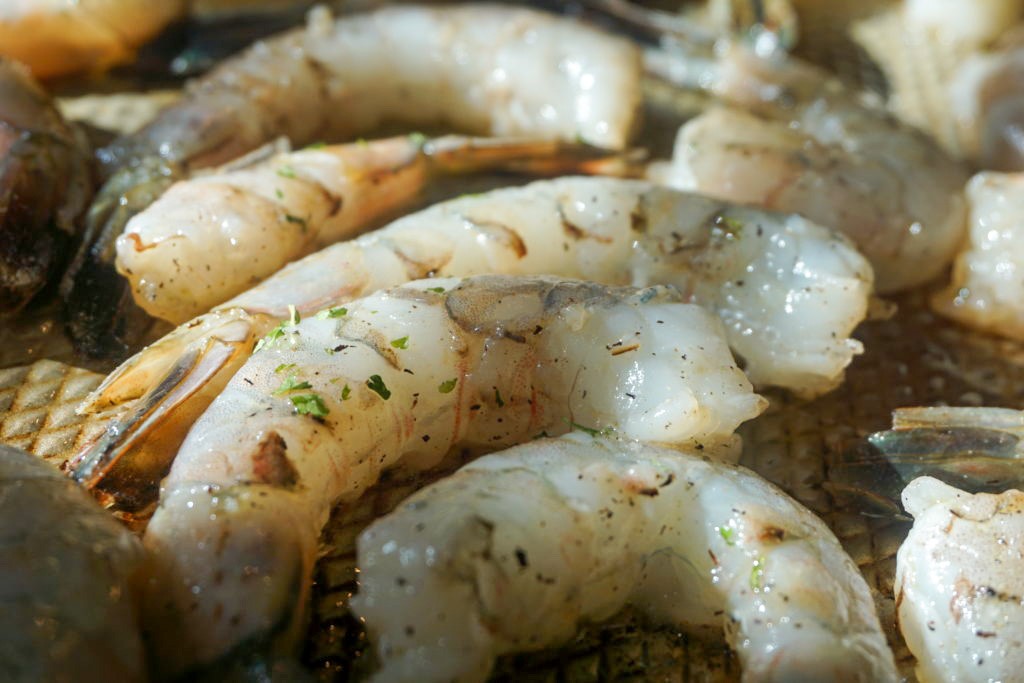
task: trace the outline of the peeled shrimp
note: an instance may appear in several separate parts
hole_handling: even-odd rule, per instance
[[[51,681],[63,683],[90,680],[145,681],[142,646],[129,582],[143,560],[143,550],[137,538],[102,510],[81,489],[48,464],[24,452],[0,444],[0,640],[0,680],[16,682]]]
[[[563,178],[451,200],[401,219],[380,230],[328,248],[292,264],[262,284],[183,326],[131,359],[108,377],[83,408],[88,411],[135,405],[78,461],[75,477],[112,495],[129,508],[145,507],[194,418],[210,403],[249,355],[254,344],[286,315],[291,304],[304,315],[419,277],[472,275],[490,272],[527,275],[546,273],[616,284],[673,284],[691,301],[707,306],[724,320],[730,345],[744,359],[746,372],[756,384],[779,385],[808,396],[826,391],[840,382],[845,367],[862,346],[848,335],[865,316],[872,279],[870,265],[842,238],[799,217],[767,213],[658,187],[647,182],[596,178]]]
[[[962,190],[967,177],[965,170],[925,135],[896,121],[881,108],[866,105],[815,69],[794,60],[760,59],[734,46],[712,63],[680,62],[683,73],[672,73],[675,62],[655,66],[686,82],[702,84],[723,100],[742,109],[715,108],[685,124],[678,135],[672,163],[659,171],[661,179],[676,187],[785,212],[795,212],[847,235],[874,266],[877,288],[882,294],[910,288],[933,279],[947,267],[960,243],[967,220]]]
[[[81,350],[91,355],[124,354],[138,316],[124,283],[113,269],[113,244],[128,220],[186,172],[223,163],[283,135],[297,145],[355,138],[390,122],[418,128],[443,126],[469,133],[582,141],[600,147],[620,149],[627,145],[641,101],[639,52],[632,43],[568,19],[521,7],[475,4],[443,7],[397,6],[334,21],[323,11],[311,12],[308,26],[259,43],[191,85],[182,101],[163,111],[151,124],[97,152],[110,179],[91,207],[86,244],[65,284],[70,333]]]
[[[1024,227],[1020,224],[1024,216],[1024,175],[987,172],[975,175],[966,186],[970,210],[970,224],[968,240],[955,262],[950,285],[933,296],[932,303],[937,311],[965,324],[990,332],[1018,339],[1024,339]]]
[[[150,314],[175,323],[183,323],[253,286],[295,259],[364,230],[417,199],[430,177],[441,173],[458,173],[518,163],[543,171],[586,168],[595,151],[585,147],[574,148],[556,142],[509,139],[447,137],[429,140],[417,135],[276,154],[266,159],[176,183],[159,199],[131,220],[117,242],[117,269],[131,284],[135,302]]]
[[[913,480],[901,494],[907,511],[916,519],[909,535],[898,551],[895,584],[900,629],[917,662],[916,674],[921,683],[1018,680],[1024,667],[1024,536],[1024,493],[1013,489],[997,495],[984,493],[970,494],[929,477]]]
[[[284,648],[294,643],[308,591],[319,532],[333,504],[358,498],[389,467],[418,468],[432,467],[454,448],[472,451],[505,447],[545,433],[556,434],[576,429],[675,444],[699,443],[717,449],[731,446],[736,425],[757,415],[766,406],[731,359],[719,321],[699,307],[677,303],[679,297],[666,288],[614,289],[579,281],[485,276],[463,280],[435,279],[407,284],[278,328],[245,365],[192,428],[163,486],[160,503],[146,531],[145,544],[155,557],[155,575],[147,588],[146,613],[157,666],[169,675],[215,659],[245,641],[283,641]]]
[[[822,521],[779,490],[751,472],[694,454],[614,439],[573,434],[541,440],[479,459],[447,478],[415,494],[391,514],[373,523],[358,539],[359,589],[351,608],[365,623],[381,664],[376,681],[484,681],[498,654],[553,647],[569,641],[582,623],[601,621],[629,604],[654,621],[692,630],[722,629],[742,663],[744,681],[892,681],[899,680],[867,586],[857,568]]]
[[[76,226],[91,196],[92,182],[89,150],[82,134],[63,119],[52,101],[21,66],[0,57],[0,314],[18,311],[58,274],[74,250],[78,236]]]
[[[100,70],[131,59],[136,49],[174,19],[185,12],[185,0],[162,0],[158,2],[143,0],[6,0],[0,4],[0,54],[24,63],[36,77],[47,78],[91,69]]]

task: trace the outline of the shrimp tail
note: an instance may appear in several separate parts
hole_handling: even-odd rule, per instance
[[[190,329],[197,338],[176,355],[170,354],[188,335],[166,340],[150,355],[144,352],[121,368],[86,401],[86,410],[130,400],[131,387],[152,384],[152,388],[133,403],[126,413],[111,422],[104,433],[75,457],[71,466],[73,478],[94,492],[107,505],[140,517],[144,517],[155,498],[160,481],[169,469],[181,440],[180,423],[191,424],[221,390],[248,356],[255,326],[248,320],[230,311],[227,319],[211,332],[207,324]],[[164,366],[166,371],[155,384],[148,381]]]
[[[645,171],[646,151],[641,149],[621,151],[610,150],[580,142],[568,142],[551,139],[529,138],[487,138],[450,135],[424,141],[423,151],[437,170],[447,174],[463,174],[496,168],[541,176],[556,176],[570,173],[613,176],[642,177]]]
[[[155,157],[114,174],[101,188],[86,217],[83,241],[61,284],[66,329],[77,351],[90,358],[123,358],[151,325],[153,319],[135,304],[127,280],[117,273],[115,265],[115,244],[131,217],[149,205],[167,189],[182,173],[181,168]]]

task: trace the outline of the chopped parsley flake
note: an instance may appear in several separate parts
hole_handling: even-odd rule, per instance
[[[592,427],[588,427],[567,419],[565,420],[570,426],[573,429],[581,431],[595,438],[600,437],[607,437],[614,433],[614,428],[609,426],[602,429],[597,429]]]
[[[277,170],[277,174],[282,177],[292,179],[296,178],[296,174],[294,168],[287,165],[283,166]]]
[[[733,237],[739,237],[745,225],[740,221],[734,218],[725,216],[719,216],[716,221],[716,225]]]
[[[275,188],[275,195],[277,199],[282,200],[284,199],[284,194],[279,188]]]
[[[395,348],[402,349],[407,349],[409,336],[405,336],[390,341],[390,345]]]
[[[373,391],[379,395],[385,400],[389,399],[391,395],[391,391],[386,386],[381,376],[374,374],[367,380],[366,385]]]
[[[289,375],[273,393],[273,395],[279,395],[293,391],[313,388],[308,381],[298,381],[295,375]]]
[[[438,391],[443,394],[451,393],[456,386],[458,379],[454,378],[449,380],[443,381],[438,387]]]
[[[263,348],[270,345],[284,337],[285,333],[284,327],[287,323],[283,322],[271,330],[263,339],[259,340],[254,348],[254,353],[259,351]]]
[[[754,562],[752,568],[749,581],[750,587],[753,590],[757,590],[763,587],[764,570],[767,562],[763,556],[759,556]]]
[[[298,224],[304,232],[307,227],[307,221],[304,219],[294,215],[286,213],[285,216],[285,220],[289,223]]]
[[[446,291],[443,287],[437,286],[439,287],[432,287],[427,289],[427,291],[429,291],[439,293],[443,293]]]
[[[330,412],[321,397],[315,394],[290,395],[290,400],[294,407],[297,414],[304,415],[309,415],[315,418],[323,418]]]
[[[291,369],[297,366],[293,363],[282,363],[275,368],[274,373],[278,373],[282,371]]]
[[[735,533],[735,530],[724,526],[718,529],[720,535],[728,546],[735,546],[735,541],[734,537]]]
[[[302,149],[309,150],[313,150],[320,149],[326,146],[326,143],[322,141],[318,141],[311,143]]]
[[[419,147],[423,147],[426,143],[428,141],[428,137],[424,134],[420,132],[414,132],[409,134],[409,138],[410,142]]]
[[[325,309],[318,312],[315,317],[322,320],[336,318],[345,316],[348,313],[347,308],[343,307],[332,307],[334,308]]]
[[[351,391],[349,385],[346,383],[342,390],[341,395],[341,400],[346,401],[350,399]]]
[[[495,397],[495,401],[498,407],[500,408],[504,407],[505,403],[501,396],[499,389],[496,386],[494,389]]]
[[[294,305],[289,304],[288,307],[289,315],[288,324],[293,326],[298,324],[301,320],[301,316],[298,311]]]

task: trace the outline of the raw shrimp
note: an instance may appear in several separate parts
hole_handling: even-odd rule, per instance
[[[719,320],[697,306],[678,303],[678,295],[665,288],[615,289],[581,281],[482,276],[465,280],[433,279],[412,283],[276,328],[192,428],[163,484],[160,503],[148,527],[144,541],[155,557],[155,576],[147,587],[146,616],[158,668],[169,676],[217,659],[246,641],[291,647],[301,623],[319,532],[334,502],[358,498],[388,467],[429,468],[454,448],[471,452],[506,447],[533,437],[575,429],[674,444],[700,443],[715,451],[735,445],[734,429],[766,406],[730,356]]]
[[[968,240],[954,262],[951,285],[933,296],[932,303],[937,311],[965,324],[990,332],[1018,339],[1024,339],[1024,225],[1024,175],[983,172],[973,177],[968,184],[966,193],[970,207]]]
[[[660,171],[663,180],[679,188],[802,215],[847,235],[873,264],[878,292],[888,293],[920,285],[942,273],[959,247],[967,220],[963,190],[967,177],[965,170],[922,133],[899,123],[881,108],[866,105],[816,69],[793,60],[761,59],[735,46],[709,64],[694,60],[678,63],[684,72],[666,75],[705,86],[723,100],[744,110],[716,108],[687,123],[679,133],[671,166]],[[653,66],[671,71],[676,62]]]
[[[90,69],[99,70],[130,60],[137,48],[185,11],[185,0],[163,0],[156,2],[145,0],[4,0],[0,5],[0,55],[25,63],[36,77],[47,78]]]
[[[358,539],[359,589],[351,608],[364,621],[382,664],[375,681],[484,681],[497,654],[552,647],[569,641],[582,623],[602,621],[630,604],[654,621],[692,630],[722,629],[742,663],[744,681],[894,681],[899,679],[867,585],[857,568],[824,523],[777,488],[747,470],[690,453],[609,438],[572,434],[556,439],[544,439],[477,460],[445,479],[415,494],[391,514],[373,523]]]
[[[113,423],[105,436],[77,460],[76,478],[115,497],[127,508],[145,507],[194,418],[209,404],[248,356],[254,344],[295,307],[304,315],[419,277],[471,275],[492,272],[524,275],[545,273],[617,284],[673,284],[690,300],[716,311],[725,323],[730,346],[744,359],[746,372],[756,384],[779,385],[808,396],[826,391],[840,382],[845,367],[862,346],[848,336],[865,315],[872,281],[870,265],[842,238],[799,217],[768,213],[655,186],[648,182],[598,178],[563,178],[451,200],[401,219],[387,227],[297,261],[252,290],[183,326],[131,359],[110,375],[82,409],[91,411],[135,404],[124,418]]]
[[[64,286],[71,335],[85,353],[123,355],[139,324],[127,285],[114,271],[114,243],[130,217],[153,201],[177,178],[189,171],[223,163],[283,135],[297,145],[354,138],[389,122],[424,128],[447,126],[467,133],[583,141],[602,148],[623,149],[634,127],[641,99],[639,50],[628,41],[566,19],[526,8],[483,4],[445,7],[398,6],[335,21],[322,11],[311,12],[308,26],[261,42],[191,85],[182,101],[163,111],[151,124],[97,152],[110,179],[91,206],[85,243]]]
[[[1024,664],[1024,531],[1024,493],[1012,489],[1000,494],[970,494],[927,476],[913,480],[903,493],[904,506],[914,518],[914,526],[898,552],[895,585],[900,630],[917,661],[916,675],[922,683],[1019,680]]]
[[[90,153],[80,132],[64,121],[51,100],[20,65],[0,57],[0,314],[19,310],[52,279],[66,263],[77,239],[75,223],[84,211],[92,190]]]
[[[135,302],[152,315],[180,324],[258,283],[288,263],[319,248],[355,234],[417,199],[430,177],[441,173],[463,173],[493,167],[519,166],[542,172],[588,169],[614,171],[614,159],[599,165],[600,150],[544,140],[445,137],[429,140],[419,135],[284,153],[175,184],[163,196],[131,220],[117,242],[117,270],[131,282]]]
[[[129,582],[143,560],[143,548],[136,538],[100,508],[81,489],[48,464],[24,452],[0,444],[0,605],[0,679],[13,682],[98,680],[102,676],[113,681],[145,681],[142,646]]]

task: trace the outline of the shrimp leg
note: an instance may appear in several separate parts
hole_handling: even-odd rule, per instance
[[[753,472],[689,453],[614,439],[573,434],[540,440],[474,461],[453,475],[413,495],[394,512],[370,525],[358,539],[359,588],[351,608],[365,622],[381,666],[373,681],[484,681],[497,655],[556,646],[570,640],[582,623],[605,620],[629,604],[655,621],[693,630],[721,628],[741,661],[743,681],[897,681],[898,676],[866,582],[824,522]]]
[[[303,316],[418,277],[471,275],[491,272],[526,275],[546,273],[614,284],[673,284],[690,300],[714,310],[725,323],[730,346],[745,360],[747,373],[756,384],[782,386],[805,395],[817,395],[835,386],[861,344],[848,336],[865,315],[872,279],[869,264],[843,239],[799,217],[767,213],[659,187],[647,182],[599,178],[563,178],[444,202],[352,241],[340,243],[293,263],[252,290],[187,324],[126,362],[106,379],[81,409],[88,411],[127,406],[141,396],[148,407],[112,424],[107,438],[78,457],[75,475],[83,482],[118,497],[119,486],[105,485],[102,479],[122,466],[134,474],[148,469],[149,486],[155,486],[171,462],[156,468],[148,448],[169,454],[170,443],[180,443],[191,424],[189,416],[201,411],[245,361],[254,345],[289,314],[289,304]],[[232,340],[233,353],[218,356],[221,366],[215,373],[188,373],[197,361],[191,349],[208,349],[210,336]],[[192,410],[161,398],[167,391],[203,406]],[[249,326],[244,334],[237,333],[242,322]],[[160,382],[165,373],[177,379]]]
[[[176,181],[196,170],[222,164],[282,136],[297,145],[354,139],[390,122],[422,128],[445,126],[472,134],[574,140],[611,149],[624,149],[635,125],[641,100],[639,51],[631,43],[568,19],[529,9],[499,5],[475,4],[449,7],[399,6],[334,20],[324,11],[312,11],[307,26],[260,42],[190,85],[182,101],[164,110],[149,126],[98,151],[106,180],[90,211],[88,237],[64,283],[69,332],[87,355],[123,356],[139,313],[114,267],[114,244],[129,219]]]
[[[697,306],[678,303],[678,295],[666,288],[615,289],[589,283],[542,278],[483,276],[464,280],[432,279],[404,285],[285,326],[253,355],[192,428],[162,486],[161,501],[147,529],[144,542],[154,558],[154,572],[143,603],[157,667],[170,676],[217,660],[248,641],[286,649],[294,646],[308,592],[318,535],[334,503],[357,499],[388,468],[429,469],[454,449],[472,452],[506,447],[544,433],[558,434],[575,429],[674,444],[696,444],[719,453],[736,445],[735,426],[757,415],[766,406],[731,359],[718,319]]]

